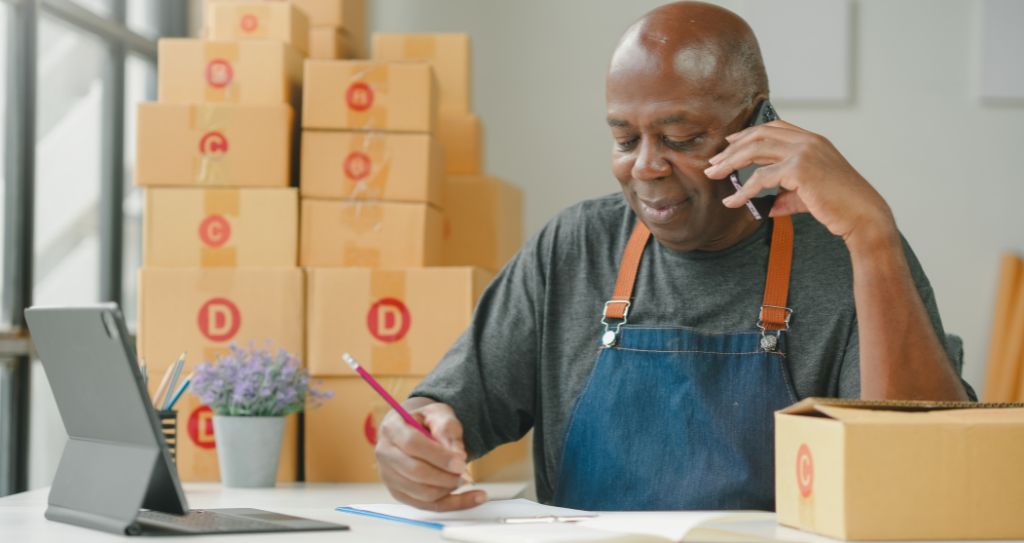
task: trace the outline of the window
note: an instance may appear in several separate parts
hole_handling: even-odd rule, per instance
[[[8,57],[12,48],[10,46],[10,35],[8,25],[13,23],[10,20],[10,8],[7,4],[0,2],[0,42],[3,46],[4,53],[0,53],[0,126],[4,127],[0,132],[0,240],[4,240],[5,224],[5,207],[7,166],[6,159],[6,137],[9,129],[7,125],[6,110],[8,86]],[[0,277],[0,300],[3,296],[5,283]],[[6,315],[0,310],[0,321],[6,320]],[[8,322],[0,322],[0,326],[6,327],[11,324]],[[0,405],[3,405],[3,398],[0,396]],[[0,387],[0,394],[2,394],[2,387]]]
[[[40,365],[31,361],[29,343],[18,330],[26,303],[69,305],[120,298],[133,327],[137,301],[135,278],[140,259],[141,215],[140,192],[132,186],[136,102],[155,98],[156,39],[160,36],[186,36],[189,5],[200,3],[175,0],[0,0],[0,120],[5,128],[0,134],[0,234],[4,234],[4,262],[1,285],[0,336],[7,351],[0,353],[0,496],[48,484],[66,438]]]
[[[34,303],[45,305],[65,305],[95,303],[99,301],[99,208],[103,131],[103,108],[105,48],[99,39],[44,14],[40,19],[38,38],[37,91],[34,279]]]
[[[169,1],[167,0],[132,0],[127,3],[127,18],[130,29],[148,38],[156,38],[159,34],[159,8],[158,3]]]
[[[112,13],[112,3],[118,0],[72,0],[76,3],[98,15],[109,17]]]
[[[128,328],[134,332],[136,328],[137,318],[137,272],[142,262],[142,215],[143,205],[142,190],[134,185],[135,139],[138,104],[145,101],[153,101],[156,97],[156,70],[152,61],[136,55],[129,55],[126,65],[125,94],[125,150],[124,155],[125,187],[123,237],[123,267],[122,308]]]

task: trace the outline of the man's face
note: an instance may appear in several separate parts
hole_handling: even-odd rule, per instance
[[[714,250],[716,240],[727,236],[740,221],[751,220],[745,208],[727,209],[720,201],[733,192],[730,183],[708,179],[702,171],[709,166],[708,159],[726,147],[725,136],[742,129],[752,115],[755,104],[730,88],[713,74],[700,78],[680,77],[671,63],[666,66],[649,58],[615,59],[607,80],[607,114],[613,137],[612,169],[630,206],[662,245],[677,251]]]

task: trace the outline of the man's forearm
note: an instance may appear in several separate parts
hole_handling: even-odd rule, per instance
[[[865,399],[967,400],[968,396],[950,363],[941,339],[937,336],[910,272],[899,235],[895,228],[858,233],[847,239],[852,261],[855,303],[859,330],[861,397]]]

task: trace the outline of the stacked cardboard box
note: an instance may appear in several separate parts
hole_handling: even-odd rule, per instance
[[[437,135],[444,152],[445,176],[443,188],[445,206],[442,258],[445,265],[478,266],[497,273],[522,245],[522,194],[518,188],[494,176],[486,176],[483,164],[483,129],[480,119],[472,110],[471,97],[470,42],[467,34],[397,34],[375,33],[372,38],[372,59],[380,61],[426,61],[434,68],[439,82],[440,98]]]
[[[302,357],[304,345],[304,277],[297,265],[298,193],[292,186],[294,118],[293,106],[299,98],[307,28],[306,15],[290,4],[226,2],[211,12],[209,39],[166,39],[159,42],[159,101],[139,105],[136,183],[145,187],[143,268],[140,272],[138,353],[148,362],[154,388],[164,370],[184,351],[188,353],[185,371],[228,352],[230,344],[264,346],[267,342]],[[219,479],[211,410],[186,393],[178,405],[178,471],[184,481],[211,481]],[[287,422],[278,480],[296,480],[299,466],[298,418],[292,415]]]
[[[290,4],[298,8],[305,17],[308,40],[305,52],[309,58],[318,59],[365,58],[366,42],[365,24],[366,12],[365,0],[290,0]],[[252,1],[228,0],[206,0],[205,12],[207,19],[206,36],[228,25],[240,36],[253,36],[265,31],[264,36],[276,36],[272,31],[252,24],[252,18],[241,18],[250,13],[266,8]],[[243,4],[236,8],[219,8],[219,4]],[[269,6],[287,4],[279,1],[266,1]],[[239,17],[230,12],[239,10],[246,10]],[[216,9],[224,10],[215,16]]]
[[[476,302],[493,276],[493,267],[436,267],[443,263],[444,156],[435,136],[438,102],[448,99],[443,85],[439,91],[431,65],[423,62],[309,60],[306,64],[302,148],[302,207],[300,261],[307,268],[307,352],[310,371],[336,393],[335,399],[306,415],[305,472],[308,481],[377,481],[374,453],[378,424],[389,407],[340,361],[342,353],[350,352],[396,396],[403,399],[432,368],[469,324]],[[521,479],[529,476],[528,442],[524,440],[473,463],[470,468],[478,479]],[[468,78],[468,63],[462,63],[462,79]]]

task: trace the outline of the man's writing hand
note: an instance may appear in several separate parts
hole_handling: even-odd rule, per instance
[[[406,403],[408,410],[430,430],[435,439],[430,439],[408,424],[394,410],[388,413],[381,424],[378,442],[375,451],[381,477],[391,493],[397,500],[421,509],[440,511],[458,510],[473,507],[486,500],[485,492],[478,490],[457,494],[451,494],[464,482],[461,475],[466,467],[466,454],[462,438],[462,426],[449,405],[419,398],[415,398]]]

